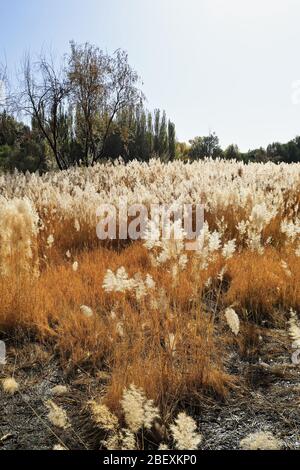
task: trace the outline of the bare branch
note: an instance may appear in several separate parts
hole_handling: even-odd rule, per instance
[[[68,82],[60,69],[56,70],[53,64],[53,59],[41,55],[38,61],[33,64],[28,54],[24,60],[22,68],[23,84],[18,100],[18,106],[20,106],[21,110],[33,118],[38,125],[51,150],[60,169],[64,169],[68,167],[68,158],[64,154],[64,141],[66,137],[61,131],[59,123],[61,114],[63,111],[66,100],[70,91],[68,86]]]

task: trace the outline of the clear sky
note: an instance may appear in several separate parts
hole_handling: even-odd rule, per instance
[[[25,50],[38,53],[43,45],[59,54],[65,52],[71,39],[80,42],[89,41],[112,53],[118,47],[128,50],[130,63],[140,74],[144,82],[143,89],[148,99],[147,108],[159,107],[166,110],[167,114],[176,124],[178,139],[187,141],[197,135],[205,135],[212,129],[219,136],[222,147],[236,142],[242,150],[262,146],[274,141],[286,141],[300,134],[300,0],[0,0],[0,58],[6,57],[10,69],[15,70]]]

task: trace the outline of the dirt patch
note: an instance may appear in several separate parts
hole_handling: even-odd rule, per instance
[[[0,393],[0,405],[1,409],[0,430],[0,449],[10,450],[15,449],[52,449],[55,444],[63,444],[69,449],[84,449],[91,448],[91,443],[83,424],[81,413],[81,408],[85,403],[102,385],[97,378],[78,368],[72,372],[72,378],[62,370],[53,358],[46,364],[42,364],[40,360],[24,361],[24,350],[9,351],[8,364],[2,367],[2,377],[14,374],[20,386],[19,391],[12,396],[5,394],[1,388]],[[47,415],[49,411],[44,403],[50,399],[65,409],[72,426],[65,430],[57,428],[50,424]],[[67,385],[67,392],[60,396],[53,396],[52,389],[57,385]],[[38,345],[28,347],[33,347],[35,357],[36,348],[45,353]],[[17,352],[16,362],[12,361],[12,356]]]
[[[2,378],[13,374],[20,385],[20,390],[13,396],[6,395],[1,388],[0,395],[1,418],[0,423],[0,450],[23,449],[52,449],[55,444],[63,444],[70,449],[99,449],[99,443],[86,423],[81,411],[87,400],[103,391],[105,385],[104,374],[99,373],[92,375],[78,367],[69,375],[61,369],[56,359],[50,355],[43,347],[37,344],[31,344],[18,348],[9,348],[6,366],[1,366],[0,374]],[[284,332],[277,330],[266,334],[255,361],[241,357],[238,351],[232,352],[228,366],[229,370],[240,377],[240,387],[225,402],[220,402],[215,399],[205,399],[193,412],[203,436],[201,449],[238,449],[240,440],[250,433],[261,431],[269,431],[282,440],[286,449],[300,449],[300,366],[294,366],[290,359],[289,343]],[[48,410],[44,403],[50,398],[66,410],[72,426],[65,430],[59,429],[50,424],[47,418]],[[63,396],[53,397],[52,388],[57,385],[66,385],[68,390]]]

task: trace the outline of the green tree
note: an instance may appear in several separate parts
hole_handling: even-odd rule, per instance
[[[168,146],[169,158],[170,160],[174,160],[175,159],[176,151],[176,141],[175,128],[175,124],[173,123],[169,120],[168,125]]]
[[[155,109],[154,112],[154,153],[158,155],[159,155],[160,147],[160,142],[159,138],[160,132],[160,111],[159,109]]]
[[[164,156],[168,155],[168,139],[167,124],[167,120],[165,111],[163,111],[159,130],[159,150],[158,152],[159,156]]]
[[[241,156],[238,146],[234,144],[231,144],[225,149],[224,154],[224,158],[229,159],[233,159],[238,160],[242,157]]]
[[[189,152],[189,156],[193,159],[216,158],[222,156],[222,150],[219,144],[219,139],[215,133],[211,133],[207,136],[201,137],[196,137],[190,141],[191,146]]]

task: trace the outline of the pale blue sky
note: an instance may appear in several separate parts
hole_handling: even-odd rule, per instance
[[[242,150],[265,145],[273,141],[286,141],[300,133],[300,104],[293,103],[293,83],[300,79],[300,0],[26,0],[0,0],[0,58],[6,56],[9,68],[16,68],[26,48],[37,53],[42,46],[51,48],[58,53],[66,52],[70,38],[80,42],[90,41],[111,52],[120,47],[128,50],[130,62],[143,78],[143,88],[148,100],[147,106],[151,109],[158,107],[163,108],[176,124],[178,139],[187,140],[197,135],[206,135],[211,129],[217,133],[223,147],[234,141]],[[300,94],[295,93],[294,102],[300,102]]]

